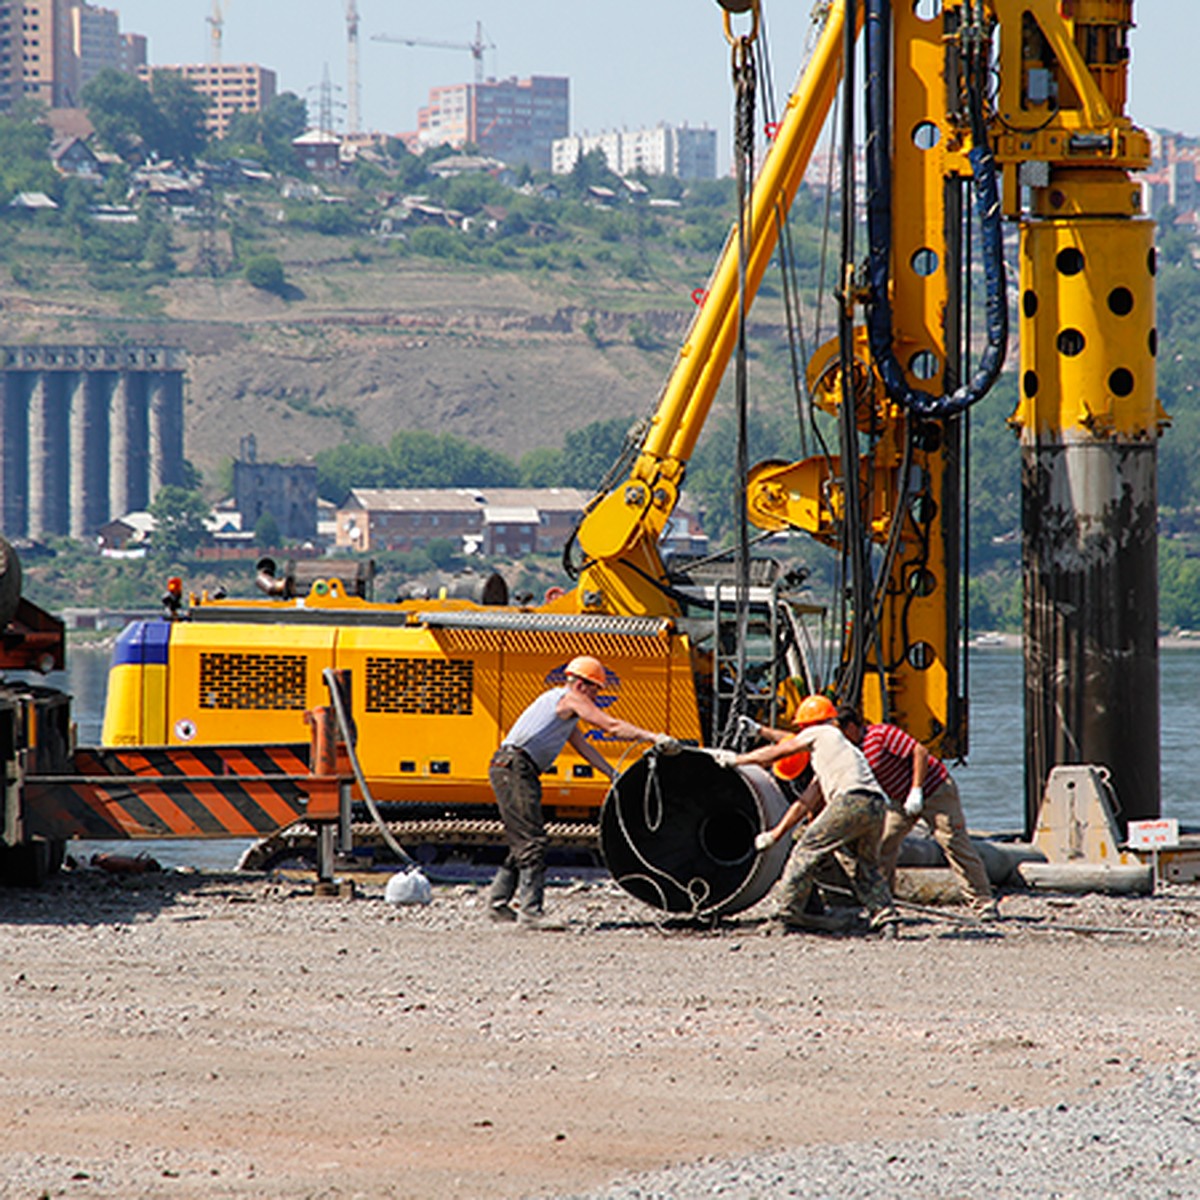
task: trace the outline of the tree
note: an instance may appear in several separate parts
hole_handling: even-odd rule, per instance
[[[84,86],[81,96],[89,117],[101,140],[129,163],[153,154],[190,163],[205,145],[204,117],[208,102],[191,83],[172,71],[154,71],[150,87],[135,76],[107,67]]]
[[[256,288],[283,296],[286,289],[285,273],[281,262],[276,256],[269,254],[260,254],[249,258],[245,265],[243,274],[247,281]]]
[[[176,71],[157,70],[152,73],[151,91],[158,118],[153,134],[152,148],[161,156],[191,164],[206,145],[205,117],[210,101]]]
[[[607,158],[602,150],[596,149],[579,156],[570,174],[570,181],[577,195],[584,196],[590,186],[619,187],[619,181],[609,167]]]
[[[454,567],[460,560],[460,547],[457,542],[449,538],[433,538],[425,548],[427,554],[433,564],[442,570],[448,570]]]
[[[289,91],[278,95],[260,112],[242,112],[234,115],[221,146],[227,155],[251,155],[277,171],[295,171],[298,166],[292,142],[307,128],[307,108],[304,100]]]
[[[199,493],[174,485],[164,485],[156,495],[148,510],[156,523],[153,539],[154,554],[164,561],[174,560],[201,544],[207,535],[205,521],[210,517],[210,507]]]
[[[282,537],[278,522],[273,513],[268,510],[263,512],[255,523],[254,530],[255,543],[261,549],[268,549],[275,548],[281,545]]]
[[[285,143],[290,153],[292,141],[304,133],[308,124],[307,104],[303,99],[291,92],[282,92],[267,105],[262,114],[262,143],[269,148]]]
[[[529,452],[522,457],[519,465],[522,485],[528,487],[554,487],[563,485],[563,451],[541,446]]]
[[[149,87],[135,76],[112,68],[104,68],[82,88],[81,97],[89,118],[99,137],[113,152],[130,162],[136,161],[149,151],[157,138],[160,115]]]
[[[632,422],[628,417],[616,417],[592,423],[565,436],[562,455],[562,485],[590,490],[595,489],[619,455]]]
[[[39,191],[53,193],[61,182],[48,157],[51,133],[48,127],[36,121],[37,111],[22,105],[16,112],[0,115],[0,202],[6,202],[14,194],[21,191]]]

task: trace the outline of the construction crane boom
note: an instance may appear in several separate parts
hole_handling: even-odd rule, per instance
[[[361,89],[359,67],[360,63],[359,42],[359,15],[357,0],[345,0],[345,11],[347,30],[347,59],[348,133],[361,133]]]
[[[224,19],[222,9],[221,0],[212,0],[212,13],[204,19],[210,27],[210,62],[214,65],[220,65],[222,61],[222,48]]]
[[[474,60],[474,80],[477,84],[483,82],[483,57],[486,50],[497,48],[494,44],[484,40],[485,36],[481,23],[477,21],[475,38],[472,42],[466,43],[387,34],[373,34],[371,40],[375,41],[419,47],[470,51]]]

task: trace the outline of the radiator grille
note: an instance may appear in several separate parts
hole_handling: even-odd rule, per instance
[[[235,653],[205,653],[200,655],[199,687],[201,709],[295,710],[304,711],[307,707],[306,680],[306,659],[303,655]]]
[[[474,679],[474,665],[471,660],[367,657],[366,707],[368,712],[432,715],[470,715],[473,709]]]

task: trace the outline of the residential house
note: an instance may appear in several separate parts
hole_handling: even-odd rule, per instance
[[[49,153],[52,163],[62,175],[100,182],[102,175],[100,161],[89,145],[80,137],[70,136],[63,138],[59,138],[52,142]]]
[[[336,546],[366,552],[389,550],[406,552],[426,548],[433,540],[448,539],[464,550],[516,558],[531,553],[554,553],[561,549],[588,498],[584,492],[567,488],[529,489],[487,487],[438,489],[353,489],[337,513]]]

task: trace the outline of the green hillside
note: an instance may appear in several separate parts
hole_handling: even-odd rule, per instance
[[[241,439],[253,433],[261,460],[319,459],[327,491],[351,482],[330,466],[336,446],[389,448],[398,434],[451,435],[504,460],[521,482],[598,483],[590,474],[629,422],[651,412],[733,216],[730,182],[691,185],[651,179],[635,198],[592,157],[572,177],[436,175],[446,150],[416,158],[394,144],[335,180],[307,176],[291,158],[283,127],[297,116],[289,102],[206,151],[203,170],[182,153],[172,173],[195,190],[167,203],[143,184],[138,141],[99,184],[62,178],[47,165],[48,132],[28,114],[0,118],[0,269],[4,342],[170,343],[188,349],[185,450],[211,498],[221,493]],[[1199,498],[1200,275],[1196,237],[1175,226],[1160,237],[1159,314],[1160,396],[1176,422],[1161,444],[1160,477],[1165,529],[1176,536],[1164,548],[1164,623],[1200,625],[1200,600],[1192,621],[1188,511]],[[972,553],[976,627],[1011,626],[1020,619],[1016,573],[1019,496],[1016,440],[1005,423],[1015,400],[1011,373],[972,415]],[[752,313],[751,391],[757,449],[773,458],[801,453],[781,283],[771,275]],[[803,340],[807,354],[831,332],[835,309],[818,285],[836,272],[821,250],[837,243],[818,199],[802,191],[792,223]],[[692,463],[688,486],[718,538],[728,531],[731,493],[729,395],[719,402]],[[53,212],[14,212],[7,201],[28,190],[46,191],[60,206]]]

